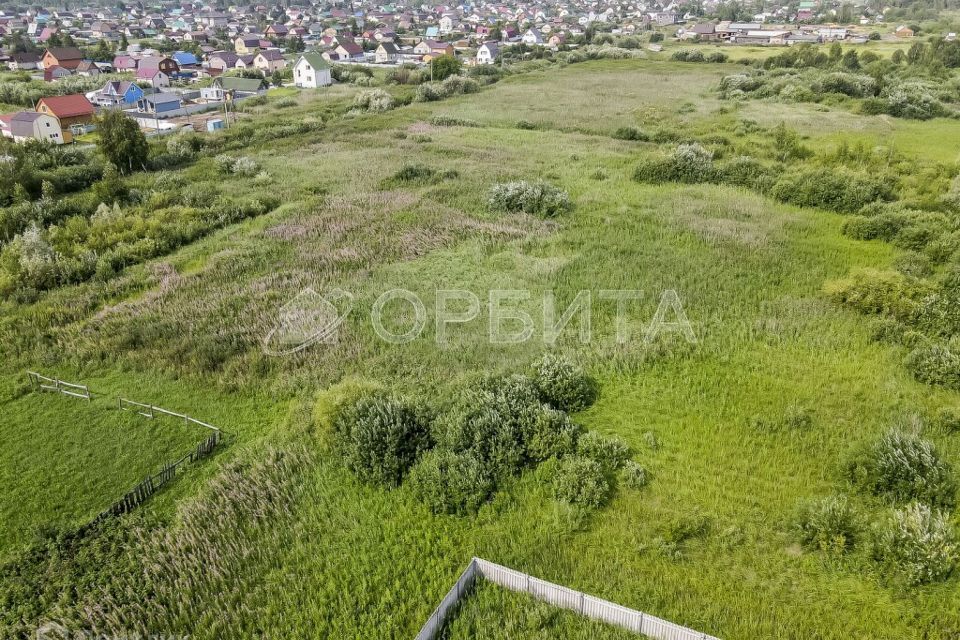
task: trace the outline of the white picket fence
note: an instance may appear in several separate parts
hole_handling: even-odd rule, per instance
[[[478,558],[473,558],[465,570],[417,635],[416,640],[432,640],[439,635],[451,611],[462,597],[468,594],[478,579],[482,578],[507,589],[528,594],[547,603],[575,612],[581,615],[633,631],[655,640],[719,640],[713,636],[678,625],[649,614],[631,609],[563,586],[548,582],[527,574]]]

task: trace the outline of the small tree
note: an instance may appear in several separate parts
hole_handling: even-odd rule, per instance
[[[136,168],[145,168],[149,152],[149,148],[146,138],[136,122],[121,112],[122,111],[108,111],[100,118],[98,126],[99,136],[98,148],[108,161],[116,166],[121,173],[131,172]]]
[[[440,81],[445,79],[450,76],[459,74],[462,67],[462,62],[453,55],[445,54],[432,60],[431,65],[432,66],[433,80]]]

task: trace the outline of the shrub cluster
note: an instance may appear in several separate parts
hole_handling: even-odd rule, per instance
[[[447,180],[452,180],[457,178],[460,174],[455,170],[438,170],[423,164],[412,164],[401,167],[392,177],[391,182],[399,183],[435,184]]]
[[[691,183],[716,182],[718,175],[713,162],[713,153],[698,143],[678,145],[671,155],[665,158],[649,159],[637,166],[634,173],[635,181],[657,184],[672,182]]]
[[[457,75],[453,75],[440,82],[429,82],[419,85],[413,99],[418,102],[429,102],[442,100],[455,95],[474,93],[480,90],[480,83],[474,78]]]
[[[844,496],[836,496],[807,503],[801,507],[796,517],[795,526],[802,544],[807,548],[830,552],[844,552],[851,549],[859,536],[860,530],[859,518]]]
[[[896,503],[919,501],[937,507],[952,507],[955,501],[956,484],[951,467],[938,453],[931,442],[915,435],[906,433],[898,429],[893,429],[885,434],[862,455],[853,460],[848,467],[848,476],[854,484],[874,495],[884,497]]]
[[[353,103],[353,110],[359,112],[385,112],[394,108],[395,104],[393,97],[386,91],[382,89],[363,90],[356,94]]]
[[[546,218],[555,217],[571,210],[573,206],[568,194],[564,191],[547,183],[539,181],[533,183],[525,181],[495,184],[490,190],[488,198],[488,206],[493,209],[513,213],[521,212]]]
[[[343,410],[334,422],[334,431],[340,451],[347,466],[362,480],[388,487],[398,486],[420,455],[432,446],[432,437],[428,421],[417,407],[398,397],[378,393],[363,397]]]
[[[960,546],[946,514],[923,503],[912,503],[901,509],[895,510],[888,521],[876,530],[873,548],[874,557],[902,576],[909,585],[918,585],[946,579],[954,570],[960,557]]]
[[[548,364],[534,367],[534,376],[514,375],[491,378],[461,390],[450,406],[431,421],[413,404],[375,389],[344,405],[337,406],[332,421],[334,439],[347,467],[365,481],[392,488],[405,481],[414,495],[436,513],[460,514],[476,512],[503,482],[532,466],[551,460],[551,480],[556,498],[584,508],[604,504],[612,489],[616,473],[624,466],[630,451],[622,441],[589,433],[584,436],[565,411],[544,401],[541,395],[543,388],[557,405],[582,407],[595,396],[568,392],[580,386],[570,380],[586,377],[576,366],[552,355]],[[646,483],[646,471],[637,464],[625,470],[627,486],[639,487]],[[328,416],[330,405],[327,401],[321,414]]]

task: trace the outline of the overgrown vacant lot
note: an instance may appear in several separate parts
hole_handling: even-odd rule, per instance
[[[50,617],[101,631],[188,633],[195,637],[412,637],[473,555],[725,638],[948,638],[960,628],[957,581],[906,589],[870,561],[866,550],[835,556],[802,548],[790,524],[802,502],[852,490],[842,471],[850,456],[899,421],[956,404],[956,393],[918,383],[903,369],[901,349],[873,341],[866,319],[827,300],[823,284],[860,267],[888,268],[900,252],[884,243],[856,241],[840,234],[842,215],[784,205],[746,189],[710,184],[642,184],[632,179],[635,164],[657,151],[654,145],[610,138],[619,127],[670,128],[703,136],[719,130],[762,147],[760,134],[732,132],[745,116],[706,96],[724,67],[636,61],[587,63],[511,78],[473,95],[327,122],[323,130],[252,143],[234,152],[254,159],[267,178],[219,177],[224,193],[273,194],[282,201],[270,212],[213,231],[189,245],[100,281],[58,289],[29,304],[4,303],[3,339],[13,345],[4,361],[3,440],[19,458],[23,447],[70,446],[101,465],[110,422],[86,440],[81,417],[53,422],[69,399],[18,394],[14,380],[29,366],[173,406],[237,433],[239,442],[139,513],[101,535],[109,542],[35,569],[58,578],[28,589],[29,571],[0,607],[0,623],[19,633]],[[589,429],[623,438],[652,478],[642,490],[619,488],[608,507],[587,513],[556,503],[540,470],[518,476],[473,516],[433,516],[404,485],[392,492],[362,484],[340,464],[325,423],[312,415],[313,401],[329,402],[343,378],[370,380],[422,398],[442,397],[479,373],[524,371],[545,349],[540,320],[534,338],[520,345],[490,345],[484,317],[451,329],[451,343],[438,346],[432,326],[410,344],[392,345],[376,339],[366,312],[384,289],[413,290],[425,299],[430,322],[435,289],[528,289],[532,297],[521,306],[538,320],[548,289],[563,307],[581,290],[636,289],[646,292],[628,313],[632,341],[615,343],[613,305],[594,303],[593,341],[582,345],[571,328],[557,345],[598,378],[600,400],[574,418]],[[260,341],[277,322],[279,308],[304,288],[351,290],[357,299],[338,340],[283,359],[264,356]],[[568,191],[576,208],[553,220],[490,211],[485,204],[490,185],[519,179],[548,181]],[[450,638],[486,637],[479,624],[522,631],[532,616],[550,616],[538,605],[491,603],[485,590],[450,630]],[[640,337],[666,289],[676,290],[699,341],[691,346],[668,335],[648,345]],[[34,469],[5,478],[4,515],[47,478]],[[435,180],[399,181],[398,170],[414,164],[458,174]],[[58,519],[38,502],[18,518],[18,531]],[[215,161],[204,157],[183,172],[189,180],[217,180]],[[67,523],[97,510],[93,489],[62,514]],[[30,427],[72,430],[63,443],[17,436]],[[771,126],[801,107],[751,104]],[[960,454],[956,435],[929,433],[948,461]],[[582,623],[566,614],[542,628],[579,634]],[[28,536],[2,528],[0,547],[14,552]],[[332,108],[319,99],[298,107],[307,119]],[[885,503],[856,497],[864,513],[885,514]],[[60,478],[78,472],[73,462],[48,460]],[[457,118],[486,126],[437,126],[434,116]],[[163,442],[144,439],[144,465]],[[784,415],[806,415],[801,429],[785,425]],[[942,122],[918,123],[931,141]],[[812,120],[801,131],[823,134]],[[504,625],[486,618],[503,610]]]

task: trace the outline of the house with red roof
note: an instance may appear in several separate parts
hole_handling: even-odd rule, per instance
[[[96,114],[96,110],[90,101],[83,94],[74,94],[62,96],[50,96],[42,98],[38,101],[35,110],[36,112],[51,115],[59,121],[64,143],[72,142],[73,138],[71,127],[89,125],[93,123]]]

